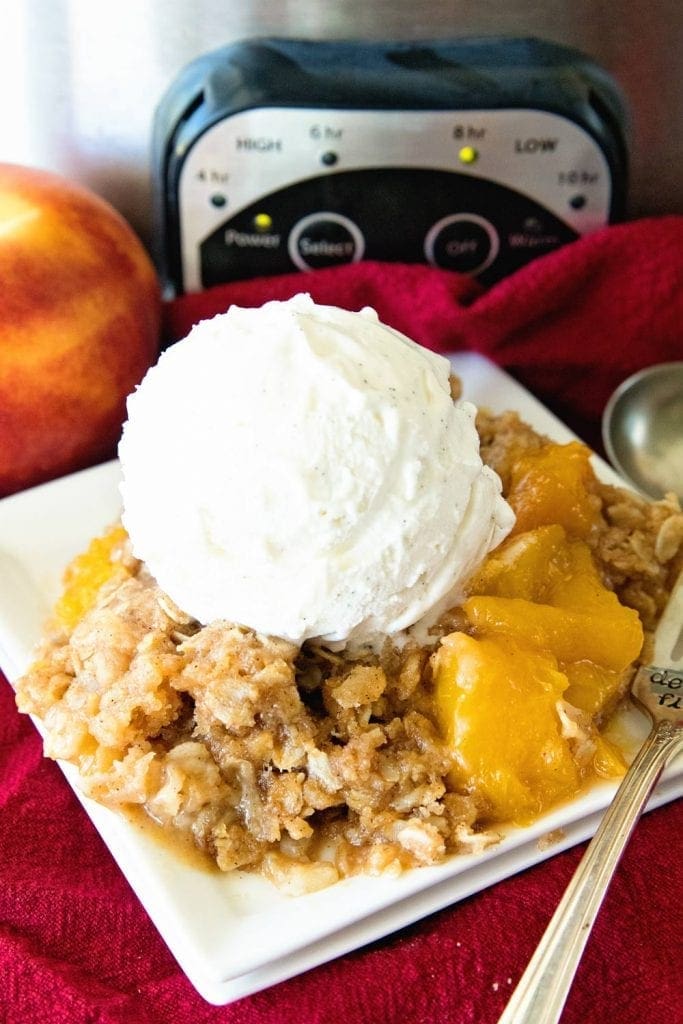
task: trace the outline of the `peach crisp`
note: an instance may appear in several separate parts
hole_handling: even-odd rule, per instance
[[[169,600],[131,551],[119,524],[71,565],[49,634],[17,690],[18,707],[43,719],[48,755],[75,763],[85,793],[119,810],[138,806],[167,831],[189,838],[223,870],[256,869],[290,893],[311,891],[352,873],[397,872],[495,843],[501,824],[525,824],[597,779],[623,772],[622,754],[603,737],[603,726],[624,694],[632,664],[638,659],[683,562],[683,516],[674,498],[655,503],[598,482],[583,444],[551,444],[513,415],[478,415],[483,460],[498,472],[516,519],[515,529],[470,576],[462,602],[443,616],[428,638],[410,631],[376,649],[335,650],[313,640],[297,645],[221,620],[202,625]]]

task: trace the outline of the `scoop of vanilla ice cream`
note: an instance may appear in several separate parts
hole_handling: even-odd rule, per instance
[[[374,643],[444,609],[455,601],[467,576],[512,527],[514,515],[500,494],[500,479],[481,462],[472,404],[452,402],[449,386],[450,363],[381,323],[371,308],[355,313],[316,304],[305,294],[286,302],[271,301],[260,308],[235,308],[195,326],[187,338],[166,350],[128,401],[128,416],[119,449],[122,471],[123,520],[136,554],[175,603],[203,623],[222,618],[299,643],[309,638]]]

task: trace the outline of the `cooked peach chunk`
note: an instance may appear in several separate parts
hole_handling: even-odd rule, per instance
[[[616,700],[622,694],[624,679],[624,672],[615,670],[611,670],[588,661],[578,661],[563,664],[562,668],[568,678],[569,686],[565,694],[565,699],[574,706],[586,712],[593,718],[601,716],[607,711],[612,710]]]
[[[590,462],[590,450],[578,441],[564,445],[547,443],[522,455],[513,465],[508,500],[516,515],[515,534],[535,527],[548,524],[560,524],[573,536],[587,538],[599,522],[600,500],[593,492],[591,486],[595,479]]]
[[[503,634],[516,637],[543,651],[551,652],[563,662],[586,659],[617,671],[625,669],[637,656],[642,646],[643,636],[637,613],[622,607],[615,598],[616,607],[611,615],[604,612],[571,610],[514,598],[482,597],[470,597],[464,604],[465,614],[479,634]]]
[[[115,549],[126,541],[128,535],[122,525],[117,525],[112,527],[102,535],[92,540],[88,548],[71,562],[64,575],[64,589],[55,607],[54,613],[59,625],[72,630],[93,605],[100,589],[116,572],[127,572],[120,562],[115,561],[113,557]]]
[[[581,773],[572,756],[569,742],[563,736],[557,706],[567,686],[567,679],[558,669],[556,661],[551,654],[531,649],[505,634],[477,639],[460,632],[447,635],[432,661],[436,691],[436,706],[441,728],[455,755],[455,766],[450,776],[454,789],[477,794],[486,806],[484,817],[492,821],[508,821],[525,824],[555,803],[575,793],[581,784]]]
[[[508,633],[551,653],[563,663],[585,661],[593,662],[611,672],[621,672],[639,655],[643,640],[642,628],[637,612],[622,605],[614,593],[608,590],[601,581],[588,546],[582,540],[569,540],[562,526],[541,527],[509,539],[488,558],[484,566],[470,582],[470,596],[464,603],[463,608],[472,626],[480,633]]]
[[[549,525],[510,537],[489,555],[474,576],[470,578],[467,591],[471,594],[521,598],[532,601],[543,601],[552,578],[559,575],[561,579],[566,574],[567,542],[565,529],[558,525]]]
[[[494,820],[526,821],[578,789],[587,775],[614,776],[622,773],[625,765],[618,751],[598,731],[594,721],[611,710],[622,691],[626,671],[642,649],[643,631],[637,612],[624,606],[602,582],[588,544],[575,536],[584,526],[566,513],[571,504],[558,488],[560,502],[565,501],[564,512],[552,512],[561,522],[542,523],[546,503],[527,504],[528,522],[540,517],[541,524],[512,535],[492,553],[468,583],[469,595],[462,607],[473,635],[458,633],[445,638],[433,661],[440,724],[455,752],[457,766],[451,778],[454,786],[480,795]],[[562,457],[578,462],[577,446],[556,447],[547,457],[557,467]]]

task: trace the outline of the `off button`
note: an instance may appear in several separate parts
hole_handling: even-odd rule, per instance
[[[429,231],[424,241],[424,250],[427,261],[432,265],[466,274],[475,275],[481,272],[493,262],[499,252],[499,241],[497,233],[489,221],[475,214],[463,213],[447,216],[436,222]]]
[[[288,249],[291,260],[300,270],[312,270],[361,260],[365,249],[365,243],[362,233],[356,224],[342,215],[332,212],[319,212],[305,217],[295,225],[289,236]]]

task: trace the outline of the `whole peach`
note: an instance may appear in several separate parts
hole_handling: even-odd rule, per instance
[[[158,356],[160,331],[160,292],[153,264],[131,227],[110,205],[89,190],[52,173],[17,165],[0,164],[0,497],[114,456],[125,415],[125,399]]]

